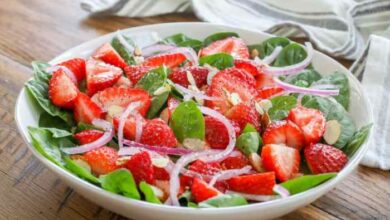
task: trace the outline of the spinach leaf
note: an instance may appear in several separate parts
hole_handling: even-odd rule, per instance
[[[141,88],[149,92],[149,94],[153,97],[151,105],[147,114],[148,119],[149,118],[154,118],[160,112],[162,108],[165,104],[167,100],[169,95],[169,91],[156,95],[154,94],[156,90],[164,86],[167,86],[167,77],[169,70],[169,69],[163,66],[152,70],[142,77],[140,81],[136,84],[136,88]]]
[[[321,79],[321,75],[316,71],[313,69],[305,69],[307,70],[303,70],[301,73],[287,77],[285,81],[290,84],[297,85],[295,86],[307,87],[311,86],[313,83]]]
[[[274,61],[273,66],[281,67],[296,64],[302,61],[306,58],[307,54],[304,48],[298,44],[296,43],[292,43],[283,48],[276,60]]]
[[[63,167],[64,163],[61,152],[60,147],[71,147],[75,145],[71,140],[71,133],[57,129],[51,128],[38,128],[28,126],[28,130],[32,140],[32,144],[37,151],[46,158],[59,166]]]
[[[187,207],[192,208],[199,208],[199,207],[196,203],[192,202],[188,202],[188,203]]]
[[[201,57],[199,60],[200,65],[204,66],[202,65],[208,64],[221,70],[231,67],[234,65],[234,60],[232,56],[228,54],[224,53],[218,53],[216,54],[210,55]]]
[[[272,121],[273,120],[281,120],[287,117],[289,112],[292,108],[296,107],[297,101],[297,100],[294,96],[290,95],[291,96],[277,96],[271,99],[272,106],[269,110],[268,113]]]
[[[171,126],[175,135],[180,142],[187,138],[195,138],[199,139],[204,140],[205,134],[205,125],[204,118],[200,110],[197,105],[194,101],[190,100],[190,101],[183,102],[179,104],[173,113],[171,119]]]
[[[63,130],[69,130],[72,128],[67,124],[62,120],[62,119],[57,116],[52,116],[46,112],[42,112],[40,116],[39,115],[38,127],[55,128],[57,128]]]
[[[120,41],[117,37],[114,37],[111,42],[112,47],[113,47],[124,60],[128,65],[135,65],[136,63],[132,51],[128,51],[126,48]],[[123,36],[123,37],[127,42],[127,43],[131,45],[135,48],[135,44],[129,37]]]
[[[83,179],[95,184],[100,184],[100,183],[99,179],[92,174],[91,173],[91,172],[86,169],[78,164],[70,158],[68,156],[64,156],[63,159],[65,163],[65,168],[69,170],[72,173],[78,176]]]
[[[34,71],[34,78],[29,81],[25,84],[26,88],[29,93],[31,98],[36,102],[41,109],[49,114],[54,117],[58,116],[60,118],[70,126],[74,125],[73,124],[73,118],[72,114],[68,111],[62,109],[52,104],[48,96],[48,82],[51,76],[48,72],[44,70],[50,65],[40,62],[33,62],[32,64]]]
[[[216,41],[224,39],[230,37],[239,37],[239,35],[237,33],[233,32],[220,32],[211,35],[205,38],[203,42],[203,47],[205,47]]]
[[[239,206],[248,204],[248,203],[245,198],[236,194],[226,194],[214,197],[213,197],[209,199],[198,204],[199,206],[199,208],[211,208]]]
[[[252,153],[257,153],[259,149],[259,147],[262,143],[262,140],[260,136],[256,130],[251,124],[247,124],[244,129],[242,134],[238,137],[236,144],[237,148],[246,155],[250,155]]]
[[[126,169],[118,169],[106,175],[101,175],[99,179],[100,179],[101,184],[102,188],[106,190],[114,193],[123,195],[127,197],[135,199],[140,200],[141,197],[132,174]]]
[[[284,47],[290,44],[290,40],[288,38],[280,37],[273,37],[266,40],[260,44],[250,45],[249,44],[248,48],[251,53],[255,48],[259,53],[259,57],[262,59],[267,56],[271,54],[276,47],[279,46]]]
[[[174,44],[180,47],[190,47],[197,51],[202,47],[202,41],[194,39],[191,38],[181,33],[164,38],[163,43],[172,44]]]
[[[303,192],[316,186],[336,176],[338,174],[336,173],[323,173],[325,174],[311,175],[306,175],[289,180],[285,182],[281,183],[281,185],[289,191],[291,195],[297,194],[298,193]]]
[[[86,130],[93,129],[102,130],[98,128],[97,128],[94,126],[90,124],[82,123],[84,122],[79,122],[77,125],[75,133],[76,131],[76,133]]]
[[[144,181],[141,181],[139,185],[139,187],[142,193],[144,194],[145,198],[146,201],[151,203],[162,204],[161,202],[155,195],[151,185],[150,185]]]
[[[320,110],[324,115],[327,121],[332,120],[336,120],[340,123],[341,127],[341,133],[339,138],[334,146],[341,149],[351,140],[356,130],[355,124],[352,119],[342,105],[335,100],[331,98],[324,98],[317,96],[304,96],[302,100],[302,106],[310,108],[314,108]]]
[[[347,155],[351,157],[360,147],[366,140],[369,135],[370,132],[373,125],[372,123],[365,126],[364,126],[358,131],[354,134],[352,138],[348,143],[344,151]]]
[[[333,74],[325,76],[314,84],[319,85],[329,84],[337,86],[339,89],[339,95],[334,97],[346,110],[348,110],[349,104],[349,97],[350,93],[348,79],[346,75],[342,73],[338,72],[333,73]]]

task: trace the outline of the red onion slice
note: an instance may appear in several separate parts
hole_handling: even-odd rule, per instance
[[[133,113],[133,112],[136,108],[140,106],[140,102],[132,102],[134,103],[130,103],[123,113],[121,114],[118,128],[118,141],[119,149],[123,148],[123,131],[126,120],[131,113]],[[138,126],[139,126],[136,121],[136,130]],[[137,122],[137,119],[136,120]]]
[[[246,174],[250,172],[252,168],[251,166],[246,166],[240,169],[235,169],[225,170],[220,172],[213,176],[210,182],[209,181],[209,186],[214,186],[214,184],[218,181],[226,180],[231,178],[237,176],[244,174]]]
[[[227,189],[226,194],[234,194],[239,195],[243,197],[248,200],[262,202],[269,201],[277,199],[281,198],[279,197],[281,196],[273,195],[262,195],[248,194],[232,191],[228,190]]]
[[[118,154],[121,156],[128,155],[128,153],[132,150],[128,150],[128,149],[133,147],[137,148],[141,148],[152,151],[164,154],[172,155],[176,155],[179,156],[188,154],[193,153],[193,152],[194,151],[183,148],[175,148],[160,146],[154,146],[148,145],[125,139],[124,141],[123,139],[123,144],[128,146],[130,147],[124,147],[119,150]]]
[[[271,67],[267,65],[266,64],[263,68],[263,73],[276,76],[281,75],[285,75],[294,74],[299,72],[305,69],[310,64],[313,57],[314,51],[312,47],[311,43],[307,42],[305,43],[306,47],[305,49],[307,53],[307,57],[301,62],[296,64],[284,67]]]
[[[79,154],[87,152],[101,147],[108,143],[113,138],[114,134],[114,129],[111,123],[101,119],[94,119],[92,122],[93,125],[97,127],[101,128],[104,130],[104,134],[98,139],[90,143],[76,147],[68,148],[62,148],[61,150],[66,153],[69,154]]]
[[[147,57],[158,54],[159,53],[164,53],[177,48],[178,47],[173,45],[167,44],[158,43],[156,44],[150,45],[143,48],[142,49],[142,55],[145,57]]]
[[[209,100],[213,101],[214,100],[218,100],[218,98],[212,97],[206,95],[201,92],[196,92],[186,88],[178,84],[172,82],[172,83],[176,89],[177,89],[188,99],[192,98],[190,97],[195,97],[204,100]]]
[[[286,83],[282,81],[277,77],[274,77],[273,79],[276,85],[277,85],[285,90],[289,91],[287,92],[295,93],[306,94],[324,96],[336,96],[339,94],[339,90],[338,89],[330,90],[324,90],[308,88],[301,87]]]
[[[52,73],[60,69],[63,70],[66,75],[69,76],[70,79],[75,83],[77,83],[77,79],[75,75],[70,69],[65,66],[57,65],[59,66],[52,66],[47,68],[46,70],[50,72],[51,73]]]
[[[270,65],[268,64],[270,64],[276,59],[282,50],[283,48],[281,46],[277,46],[270,55],[269,55],[265,57],[261,60],[262,62],[262,63]]]
[[[274,192],[281,196],[281,198],[285,198],[290,196],[290,194],[288,190],[282,186],[278,184],[274,186],[273,189]]]
[[[119,41],[125,48],[129,53],[133,53],[135,49],[132,45],[131,46],[123,36],[120,31],[119,29],[116,33],[116,35]]]

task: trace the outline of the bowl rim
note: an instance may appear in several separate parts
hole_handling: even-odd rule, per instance
[[[316,196],[316,191],[320,191],[332,188],[349,174],[358,164],[368,149],[368,143],[372,135],[372,131],[359,149],[348,162],[346,166],[333,178],[315,187],[301,193],[296,194],[283,199],[274,200],[258,203],[251,203],[247,205],[230,207],[199,209],[185,207],[167,206],[169,205],[151,203],[144,201],[128,198],[121,195],[115,194],[105,190],[81,178],[51,162],[38,152],[33,146],[23,128],[26,126],[22,124],[17,113],[22,100],[22,96],[26,91],[24,86],[19,93],[16,102],[14,116],[18,130],[24,141],[35,156],[51,170],[57,174],[75,183],[80,184],[84,187],[88,187],[93,191],[101,196],[140,207],[158,209],[162,211],[168,211],[185,212],[189,214],[197,213],[208,214],[215,213],[216,209],[219,212],[233,212],[238,210],[243,211],[255,208],[265,208],[275,206],[282,206],[297,200]],[[141,29],[158,27],[163,28],[172,28],[172,26],[182,25],[186,26],[219,27],[233,31],[241,31],[252,32],[252,34],[262,35],[268,37],[275,36],[255,29],[241,28],[228,25],[214,24],[202,22],[171,22],[165,23],[146,25],[122,29],[123,32],[129,31],[136,32]],[[322,52],[315,50],[315,53],[318,53],[327,58],[332,60],[343,69],[343,73],[347,75],[349,80],[352,80],[360,92],[364,102],[366,103],[366,109],[368,112],[368,121],[373,122],[373,111],[367,95],[364,91],[361,84],[352,73],[337,61]],[[76,49],[76,48],[83,47],[95,41],[113,36],[116,32],[110,32],[77,45],[65,51],[52,59],[49,63],[53,63],[60,57],[67,53]],[[32,78],[31,76],[28,80]]]

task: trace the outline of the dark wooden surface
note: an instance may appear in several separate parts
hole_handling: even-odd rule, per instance
[[[13,116],[16,97],[23,84],[31,75],[30,63],[34,60],[49,60],[65,50],[101,35],[119,29],[155,23],[185,21],[198,21],[193,14],[174,14],[149,18],[141,18],[137,19],[113,17],[99,18],[89,18],[85,12],[80,9],[78,1],[70,0],[16,0],[12,1],[0,0],[0,138],[0,219],[121,219],[122,217],[103,209],[74,192],[34,158],[27,148],[17,131]],[[390,173],[361,166],[345,181],[326,195],[312,204],[283,217],[282,219],[386,219],[390,218]],[[349,66],[352,62],[340,60],[344,65]]]

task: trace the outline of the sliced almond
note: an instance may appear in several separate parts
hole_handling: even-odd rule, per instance
[[[159,117],[167,123],[169,122],[169,111],[168,107],[166,108],[161,112]]]
[[[269,109],[272,108],[272,103],[271,101],[267,99],[264,99],[258,102],[261,108],[266,112],[268,112]]]
[[[262,165],[261,157],[256,153],[251,153],[249,156],[249,160],[252,166],[256,171],[260,172],[264,172],[264,169]]]
[[[152,155],[151,161],[152,159],[152,164],[157,167],[162,168],[166,167],[169,163],[169,157],[162,156],[154,157]]]
[[[135,47],[134,51],[134,55],[137,56],[141,56],[142,54],[142,52],[140,48],[139,47]]]
[[[164,191],[157,187],[152,185],[150,185],[152,190],[153,190],[154,195],[160,200],[160,201],[165,199],[166,196],[165,195]]]
[[[203,141],[199,139],[195,138],[188,138],[184,139],[182,144],[184,148],[185,148],[197,151],[207,149],[208,147],[208,145]]]
[[[258,102],[255,102],[255,108],[257,112],[261,115],[263,115],[265,113],[263,109]]]
[[[154,91],[153,95],[157,96],[163,94],[163,93],[171,91],[171,89],[170,85],[166,84],[158,88]]]
[[[240,98],[239,94],[235,93],[231,93],[229,97],[230,101],[233,105],[236,105],[242,102],[241,98]]]
[[[327,144],[332,145],[336,143],[339,138],[341,134],[341,127],[340,123],[336,120],[331,120],[327,122],[326,122],[324,135],[323,136]]]
[[[254,58],[259,56],[259,51],[257,49],[253,49],[251,52],[251,58]]]
[[[170,185],[168,180],[156,180],[154,185],[156,185],[154,186],[163,192],[163,196],[162,197],[158,197],[156,193],[154,194],[161,200],[159,201],[164,201],[168,198]]]
[[[121,156],[123,157],[119,157],[116,162],[117,167],[118,166],[121,166],[125,164],[125,163],[131,159],[131,156]]]

